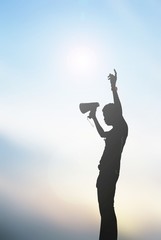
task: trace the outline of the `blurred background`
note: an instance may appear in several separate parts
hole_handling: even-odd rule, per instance
[[[26,240],[32,239],[47,240],[98,240],[100,218],[98,210],[97,198],[95,185],[98,173],[97,167],[104,148],[104,142],[99,136],[95,129],[87,120],[87,116],[79,111],[79,103],[97,101],[101,104],[98,110],[98,117],[104,129],[108,130],[103,121],[102,107],[113,100],[107,75],[115,68],[118,73],[118,90],[122,102],[124,116],[129,126],[129,136],[123,152],[120,177],[118,182],[115,203],[119,229],[119,240],[161,240],[160,224],[161,220],[161,169],[160,135],[161,131],[161,90],[161,50],[160,46],[161,38],[160,26],[161,22],[161,2],[157,0],[137,1],[121,0],[27,0],[7,0],[0,2],[0,156],[0,239],[5,240],[15,239]]]

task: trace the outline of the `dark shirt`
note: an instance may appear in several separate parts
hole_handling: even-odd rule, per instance
[[[104,173],[103,172],[107,173],[113,171],[113,169],[116,173],[116,170],[119,174],[120,167],[120,163],[122,151],[128,134],[128,127],[126,122],[123,117],[121,117],[117,124],[109,131],[105,134],[107,135],[105,139],[105,148],[98,167],[100,171],[100,172]]]

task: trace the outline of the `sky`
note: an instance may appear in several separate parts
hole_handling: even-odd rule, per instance
[[[161,96],[160,92],[161,88],[161,50],[160,46],[161,38],[160,26],[161,22],[161,2],[157,0],[146,0],[141,1],[117,0],[38,0],[8,0],[0,2],[0,141],[0,209],[1,235],[10,234],[17,239],[36,239],[48,240],[52,239],[61,240],[98,240],[100,218],[98,208],[96,189],[96,181],[98,174],[98,164],[104,148],[104,142],[99,136],[94,126],[87,119],[88,114],[82,114],[79,109],[79,104],[83,102],[99,102],[100,106],[97,114],[101,124],[105,130],[109,129],[103,122],[102,109],[105,104],[113,101],[109,83],[107,76],[116,68],[118,75],[117,86],[123,109],[123,114],[129,126],[129,134],[122,157],[120,178],[117,184],[115,203],[119,229],[119,239],[157,240],[161,239],[160,223],[161,219],[161,176],[160,172],[161,166],[160,138],[161,130]]]

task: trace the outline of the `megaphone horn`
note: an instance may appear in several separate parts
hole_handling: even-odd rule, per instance
[[[91,102],[89,103],[80,103],[79,107],[81,112],[84,114],[85,113],[89,111],[92,111],[93,110],[94,112],[99,105],[99,103],[97,102]]]

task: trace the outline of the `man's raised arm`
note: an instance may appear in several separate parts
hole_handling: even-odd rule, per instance
[[[122,108],[121,104],[117,91],[116,83],[117,79],[117,73],[115,69],[114,68],[115,75],[111,74],[109,74],[108,78],[110,81],[111,85],[111,89],[113,93],[113,95],[114,103],[118,111],[122,116]]]

